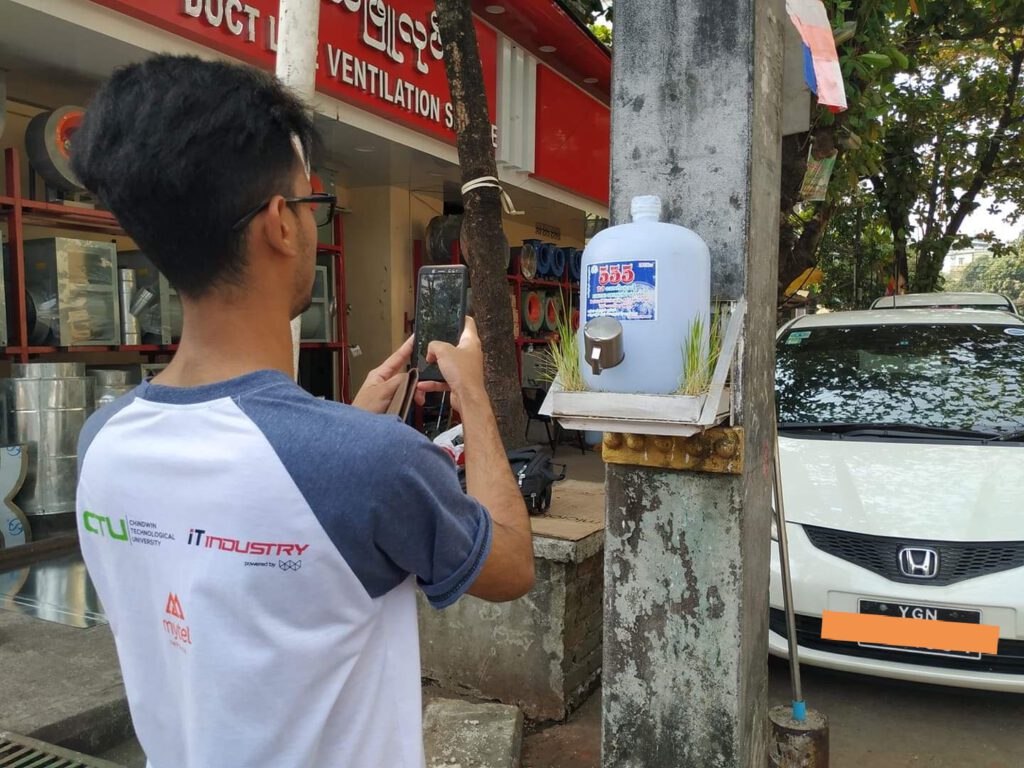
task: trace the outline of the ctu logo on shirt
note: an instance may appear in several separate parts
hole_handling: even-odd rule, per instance
[[[83,526],[87,532],[120,541],[129,541],[127,521],[123,518],[117,518],[115,522],[119,524],[119,529],[115,529],[114,525],[109,517],[96,514],[90,511],[83,511],[82,516],[82,520]]]

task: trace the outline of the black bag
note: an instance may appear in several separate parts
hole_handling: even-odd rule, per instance
[[[528,512],[532,515],[542,514],[550,509],[552,497],[552,486],[554,482],[564,480],[566,476],[566,465],[553,464],[551,454],[541,446],[536,445],[510,451],[507,454],[510,465],[527,507]],[[466,489],[465,467],[459,467],[459,479],[464,492]],[[561,471],[555,472],[556,466]]]

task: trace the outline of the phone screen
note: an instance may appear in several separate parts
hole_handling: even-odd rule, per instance
[[[463,329],[466,297],[466,271],[464,267],[425,267],[419,272],[416,307],[415,346],[415,363],[422,380],[443,380],[437,364],[427,364],[426,357],[428,346],[433,341],[443,341],[454,345],[458,344]]]

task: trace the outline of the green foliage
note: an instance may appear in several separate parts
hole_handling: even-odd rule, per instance
[[[892,238],[877,200],[866,188],[858,187],[841,199],[839,211],[832,219],[818,251],[818,265],[826,276],[817,288],[817,297],[820,304],[832,310],[866,309],[876,297],[884,295],[892,271],[893,255]]]
[[[685,345],[682,351],[684,366],[677,394],[695,396],[708,392],[721,350],[723,332],[722,325],[722,315],[720,308],[716,308],[706,329],[703,316],[699,316],[689,324]]]
[[[606,24],[596,23],[589,24],[590,29],[599,40],[607,46],[611,47],[612,43],[612,28]]]
[[[948,290],[993,292],[1008,296],[1020,309],[1024,303],[1024,234],[1015,243],[1004,249],[1000,255],[979,258],[952,274],[946,286]]]
[[[887,251],[891,261],[885,271],[887,281],[894,261],[910,279],[911,290],[928,291],[941,287],[941,266],[949,250],[982,233],[962,231],[965,219],[984,197],[994,200],[989,210],[1014,224],[1024,213],[1024,78],[1020,67],[1024,54],[1024,2],[1020,0],[947,0],[942,3],[904,0],[824,0],[835,28],[856,22],[856,33],[837,47],[850,109],[837,115],[817,107],[812,134],[816,144],[834,142],[841,153],[829,188],[830,218],[827,231],[818,246],[817,263],[826,273],[821,299],[827,306],[852,306],[855,297],[876,291],[873,282],[853,289],[850,245],[841,242],[856,236],[858,216],[862,225],[860,259],[871,265]],[[862,194],[856,190],[867,180],[878,204],[866,218],[863,205],[849,205]],[[870,279],[871,269],[858,269],[858,283]],[[786,224],[799,233],[803,224],[790,216]],[[790,268],[797,274],[806,264],[795,260]],[[892,245],[881,248],[886,236]]]
[[[916,249],[914,290],[926,291],[938,288],[940,268],[949,249],[968,239],[960,230],[982,194],[993,199],[992,213],[1005,213],[1008,222],[1015,223],[1024,207],[1024,81],[1020,67],[1024,58],[1024,3],[957,0],[939,6],[933,3],[908,25],[908,47],[913,51],[913,72],[894,86],[894,105],[883,144],[890,159],[875,180],[876,193],[890,210],[895,239]],[[913,232],[894,226],[900,220],[913,220],[918,226]],[[915,158],[914,167],[902,160],[910,154]]]
[[[588,388],[582,376],[577,334],[572,328],[571,319],[572,310],[571,303],[563,297],[557,319],[555,337],[550,341],[544,354],[541,355],[540,368],[542,377],[551,383],[557,378],[562,389],[569,392],[586,391]]]

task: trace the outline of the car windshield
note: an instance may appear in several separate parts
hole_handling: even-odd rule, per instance
[[[780,336],[777,347],[776,393],[780,424],[806,423],[895,424],[976,431],[1004,435],[1024,430],[1024,326],[953,324],[868,325],[793,329]]]

